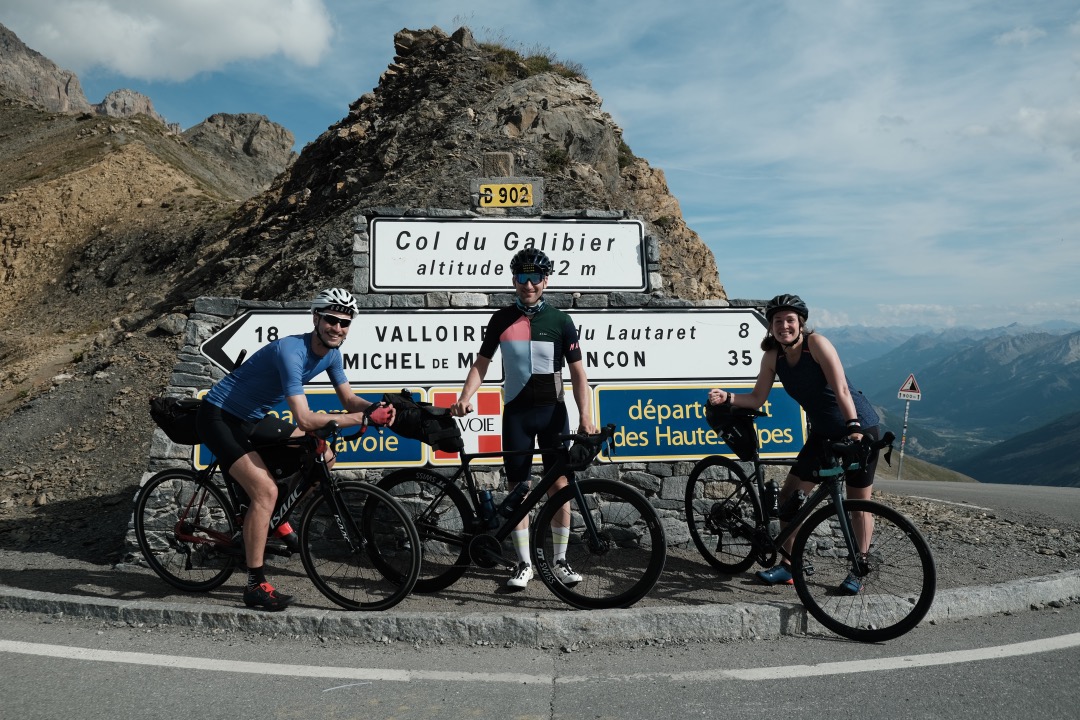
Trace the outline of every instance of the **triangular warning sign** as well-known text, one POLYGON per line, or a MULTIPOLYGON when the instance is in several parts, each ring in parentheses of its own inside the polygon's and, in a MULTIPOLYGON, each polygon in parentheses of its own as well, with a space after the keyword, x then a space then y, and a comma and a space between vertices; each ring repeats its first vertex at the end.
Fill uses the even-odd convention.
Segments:
POLYGON ((913 393, 921 394, 919 387, 913 374, 910 374, 905 382, 900 389, 900 392, 913 393))

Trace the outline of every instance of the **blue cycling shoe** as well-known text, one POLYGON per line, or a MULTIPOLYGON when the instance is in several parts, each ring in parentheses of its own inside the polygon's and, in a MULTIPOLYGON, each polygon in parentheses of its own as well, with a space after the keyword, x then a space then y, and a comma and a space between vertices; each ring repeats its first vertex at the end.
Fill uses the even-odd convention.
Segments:
POLYGON ((852 595, 856 595, 861 591, 862 585, 862 579, 857 576, 853 573, 849 573, 845 580, 840 585, 838 589, 841 594, 852 595))
POLYGON ((787 565, 779 564, 771 568, 756 573, 758 578, 767 584, 772 585, 782 584, 789 585, 794 584, 790 570, 787 565))

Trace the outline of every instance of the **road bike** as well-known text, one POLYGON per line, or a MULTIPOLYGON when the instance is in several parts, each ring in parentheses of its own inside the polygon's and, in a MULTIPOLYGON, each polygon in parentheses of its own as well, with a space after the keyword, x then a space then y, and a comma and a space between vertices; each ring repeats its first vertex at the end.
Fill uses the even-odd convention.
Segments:
MULTIPOLYGON (((503 544, 517 524, 530 514, 532 564, 541 581, 561 601, 580 609, 629 607, 646 595, 658 580, 666 560, 666 541, 660 518, 648 500, 638 490, 611 479, 577 479, 575 472, 586 470, 613 435, 616 426, 610 424, 594 435, 579 433, 560 435, 558 447, 519 451, 459 452, 460 464, 449 478, 430 468, 405 468, 389 474, 376 483, 408 508, 423 544, 423 565, 414 590, 428 594, 447 588, 462 577, 470 566, 514 568, 518 559, 504 557, 503 544), (521 500, 492 513, 493 505, 486 507, 470 464, 476 459, 529 455, 551 452, 555 461, 521 500), (561 509, 568 506, 572 518, 565 560, 582 578, 580 582, 565 585, 555 577, 551 521, 561 509), (568 485, 547 498, 547 491, 564 475, 568 485)), ((528 483, 520 483, 518 493, 528 490, 528 483)))
MULTIPOLYGON (((368 483, 338 479, 324 459, 324 451, 344 439, 334 421, 307 435, 257 443, 257 448, 271 468, 279 466, 282 454, 299 460, 299 469, 277 483, 279 490, 265 553, 288 557, 296 550, 311 581, 329 599, 346 610, 384 610, 397 604, 411 592, 421 566, 420 540, 409 514, 387 492, 368 483), (283 526, 302 505, 295 549, 274 538, 274 530, 283 526)), ((165 469, 148 479, 135 497, 134 528, 140 549, 149 566, 170 585, 187 592, 205 592, 222 585, 243 562, 242 523, 249 500, 241 487, 227 475, 222 476, 216 459, 200 471, 185 468, 165 469)), ((189 408, 199 401, 189 400, 189 408)))
POLYGON ((748 478, 742 464, 722 455, 708 456, 696 463, 689 476, 685 494, 686 519, 692 540, 706 561, 725 574, 739 574, 756 563, 769 569, 782 557, 788 559, 796 593, 810 615, 831 631, 856 641, 875 642, 893 639, 911 630, 924 618, 932 604, 936 589, 936 568, 929 545, 912 522, 896 510, 871 500, 849 500, 844 493, 847 474, 862 469, 873 453, 886 447, 885 460, 889 463, 894 435, 888 432, 879 442, 829 442, 829 460, 815 474, 820 483, 807 498, 798 494, 778 508, 775 502, 777 487, 774 481, 765 482, 766 467, 791 465, 793 461, 763 461, 760 457, 754 419, 765 413, 738 407, 729 411, 711 411, 713 426, 737 456, 753 466, 753 479, 748 478), (873 527, 868 548, 857 543, 858 529, 873 527), (845 591, 841 586, 851 575, 858 580, 845 591), (794 535, 790 554, 784 544, 794 535))

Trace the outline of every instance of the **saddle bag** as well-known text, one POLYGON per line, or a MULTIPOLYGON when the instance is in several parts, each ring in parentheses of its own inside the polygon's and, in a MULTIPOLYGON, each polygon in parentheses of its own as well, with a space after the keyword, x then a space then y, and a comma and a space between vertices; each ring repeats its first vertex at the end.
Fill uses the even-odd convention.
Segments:
POLYGON ((174 443, 189 445, 199 444, 200 440, 197 432, 196 419, 202 400, 193 398, 180 398, 164 397, 152 397, 149 402, 149 412, 154 421, 174 443))
POLYGON ((710 428, 716 432, 734 454, 741 460, 745 462, 753 461, 758 450, 758 439, 753 416, 731 411, 726 405, 709 405, 706 409, 706 420, 710 428))

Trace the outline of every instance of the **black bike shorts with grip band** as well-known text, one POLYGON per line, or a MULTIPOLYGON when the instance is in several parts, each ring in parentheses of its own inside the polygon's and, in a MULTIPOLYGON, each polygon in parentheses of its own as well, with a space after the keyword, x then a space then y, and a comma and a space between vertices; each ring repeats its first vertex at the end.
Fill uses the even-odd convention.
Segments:
MULTIPOLYGON (((812 473, 821 467, 824 458, 829 451, 828 447, 831 442, 838 442, 837 438, 829 438, 812 430, 811 431, 804 446, 798 455, 795 463, 790 472, 801 480, 814 483, 819 482, 812 473)), ((879 452, 875 450, 870 455, 870 460, 864 469, 849 473, 846 478, 846 484, 853 488, 866 488, 872 486, 876 470, 879 452)), ((879 439, 879 428, 875 426, 861 430, 862 435, 875 441, 879 439)))
POLYGON ((241 457, 256 450, 252 437, 264 440, 290 437, 297 427, 272 415, 267 415, 256 423, 237 417, 219 407, 204 401, 199 410, 197 425, 201 440, 218 459, 222 470, 226 472, 241 457))
MULTIPOLYGON (((504 407, 502 437, 504 450, 524 450, 532 447, 549 448, 568 443, 558 441, 558 435, 569 433, 568 411, 562 402, 552 405, 533 405, 528 402, 512 401, 504 407)), ((515 484, 529 479, 532 457, 525 455, 504 457, 504 467, 508 483, 515 484)), ((541 453, 545 473, 558 461, 556 453, 541 453)))

